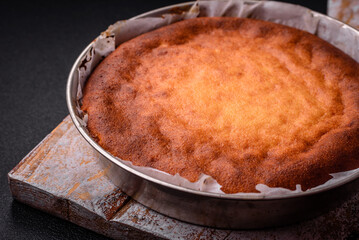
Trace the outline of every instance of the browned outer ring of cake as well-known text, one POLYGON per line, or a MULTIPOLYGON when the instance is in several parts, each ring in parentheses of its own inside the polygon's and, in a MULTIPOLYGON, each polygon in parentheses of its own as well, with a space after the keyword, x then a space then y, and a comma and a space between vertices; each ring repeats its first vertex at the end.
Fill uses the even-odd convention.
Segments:
MULTIPOLYGON (((256 192, 255 186, 260 183, 273 187, 280 187, 295 189, 296 184, 301 184, 304 190, 321 184, 332 178, 328 174, 353 169, 359 167, 359 124, 358 120, 359 112, 359 65, 354 60, 338 49, 315 36, 306 32, 273 23, 258 20, 224 17, 220 18, 198 18, 179 22, 142 35, 120 45, 114 52, 104 59, 94 71, 88 80, 85 87, 82 108, 88 115, 88 128, 91 134, 101 146, 115 156, 131 161, 136 165, 153 167, 172 174, 178 173, 191 181, 196 181, 200 173, 207 173, 205 164, 201 165, 202 160, 197 158, 210 159, 216 159, 227 146, 211 146, 211 151, 196 151, 193 147, 195 143, 190 139, 183 139, 185 144, 179 149, 171 149, 171 140, 162 134, 157 120, 152 117, 138 121, 139 125, 132 124, 130 119, 136 117, 136 112, 142 109, 134 109, 131 104, 137 93, 134 89, 124 89, 124 83, 130 83, 135 74, 142 74, 135 71, 141 63, 141 57, 165 43, 169 45, 180 45, 203 33, 208 33, 215 29, 221 29, 225 31, 239 31, 250 34, 255 38, 281 37, 287 42, 303 48, 309 56, 315 55, 320 59, 318 66, 329 75, 336 77, 342 94, 342 99, 344 106, 343 115, 344 123, 321 136, 316 143, 309 145, 304 152, 290 154, 280 159, 263 156, 248 159, 231 175, 220 169, 210 174, 222 185, 222 190, 227 193, 246 192, 256 192), (166 156, 170 159, 167 164, 156 164, 157 158, 165 158, 166 156), (121 96, 121 101, 114 102, 114 97, 122 87, 121 96), (171 151, 176 153, 168 155, 171 151)), ((202 132, 203 138, 196 140, 204 144, 209 138, 202 132)))

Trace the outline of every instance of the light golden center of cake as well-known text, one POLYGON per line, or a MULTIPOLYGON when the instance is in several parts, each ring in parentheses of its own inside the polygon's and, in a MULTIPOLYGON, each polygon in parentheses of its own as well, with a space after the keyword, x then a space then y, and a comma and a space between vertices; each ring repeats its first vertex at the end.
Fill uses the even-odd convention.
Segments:
POLYGON ((164 43, 143 57, 132 82, 137 89, 137 104, 143 105, 142 117, 155 117, 160 123, 161 133, 175 141, 177 129, 185 127, 189 133, 197 134, 204 133, 220 146, 224 143, 240 154, 270 155, 278 156, 292 152, 301 151, 315 142, 329 130, 339 125, 343 109, 340 93, 337 86, 325 81, 324 76, 319 72, 309 68, 310 56, 292 49, 288 50, 273 41, 270 45, 265 38, 249 39, 233 31, 213 30, 210 36, 203 34, 196 36, 190 41, 181 45, 171 46, 164 43))
POLYGON ((212 176, 222 187, 222 191, 229 193, 256 191, 255 186, 260 183, 273 187, 282 187, 294 189, 298 183, 305 189, 322 184, 331 178, 328 174, 358 168, 359 100, 358 63, 331 45, 308 33, 276 24, 256 20, 235 18, 197 18, 179 22, 142 35, 120 45, 114 52, 104 59, 91 75, 85 87, 82 110, 88 114, 88 128, 91 134, 103 148, 121 159, 131 161, 134 165, 150 167, 172 174, 179 174, 190 181, 196 181, 202 173, 212 176))

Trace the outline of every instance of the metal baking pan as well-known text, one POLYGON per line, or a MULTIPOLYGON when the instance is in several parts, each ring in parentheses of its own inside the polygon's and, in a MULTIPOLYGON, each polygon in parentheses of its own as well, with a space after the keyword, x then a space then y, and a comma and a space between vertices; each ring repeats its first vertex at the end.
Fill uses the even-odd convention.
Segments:
MULTIPOLYGON (((88 49, 94 44, 90 43, 80 55, 74 64, 69 75, 67 86, 67 103, 71 117, 76 127, 89 144, 101 155, 100 159, 105 165, 110 165, 109 178, 123 191, 142 204, 156 211, 168 216, 191 223, 214 227, 232 229, 252 229, 286 225, 317 216, 337 206, 357 192, 359 185, 359 173, 346 178, 326 187, 309 192, 292 193, 279 196, 250 196, 242 194, 230 195, 212 193, 197 191, 174 185, 146 175, 122 163, 101 147, 96 142, 79 122, 80 117, 76 109, 76 98, 78 79, 76 70, 79 66, 88 49)), ((189 9, 195 2, 189 2, 170 6, 148 12, 133 18, 160 16, 165 13, 169 13, 175 9, 189 9)), ((313 12, 324 21, 339 23, 338 21, 319 13, 313 12)))

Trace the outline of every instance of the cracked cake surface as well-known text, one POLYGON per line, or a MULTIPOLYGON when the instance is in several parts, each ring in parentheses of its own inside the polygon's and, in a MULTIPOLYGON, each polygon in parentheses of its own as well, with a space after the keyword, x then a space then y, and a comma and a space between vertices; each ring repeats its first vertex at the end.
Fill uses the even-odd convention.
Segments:
POLYGON ((296 184, 301 184, 303 190, 322 184, 331 178, 329 174, 359 167, 359 65, 351 58, 330 44, 309 33, 282 25, 259 20, 225 17, 211 17, 186 20, 143 34, 120 45, 96 67, 85 85, 82 108, 88 115, 88 130, 101 146, 115 156, 139 166, 153 167, 171 174, 177 173, 191 181, 196 181, 201 173, 212 176, 221 186, 224 193, 256 192, 255 186, 260 183, 273 187, 295 188, 296 184))

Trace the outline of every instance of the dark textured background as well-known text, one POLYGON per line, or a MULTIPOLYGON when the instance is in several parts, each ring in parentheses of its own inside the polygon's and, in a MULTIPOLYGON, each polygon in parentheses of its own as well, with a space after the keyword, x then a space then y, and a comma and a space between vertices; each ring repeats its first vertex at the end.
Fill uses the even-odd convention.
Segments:
MULTIPOLYGON (((7 181, 7 173, 54 128, 59 124, 68 113, 65 100, 65 87, 68 74, 73 63, 82 50, 101 32, 109 25, 121 19, 125 19, 153 9, 181 2, 173 0, 161 1, 141 1, 137 0, 123 1, 82 1, 31 2, 15 1, 0 2, 0 117, 0 239, 104 239, 106 238, 70 223, 44 213, 12 200, 7 181)), ((306 6, 322 13, 326 13, 326 1, 303 1, 286 1, 306 6)))

